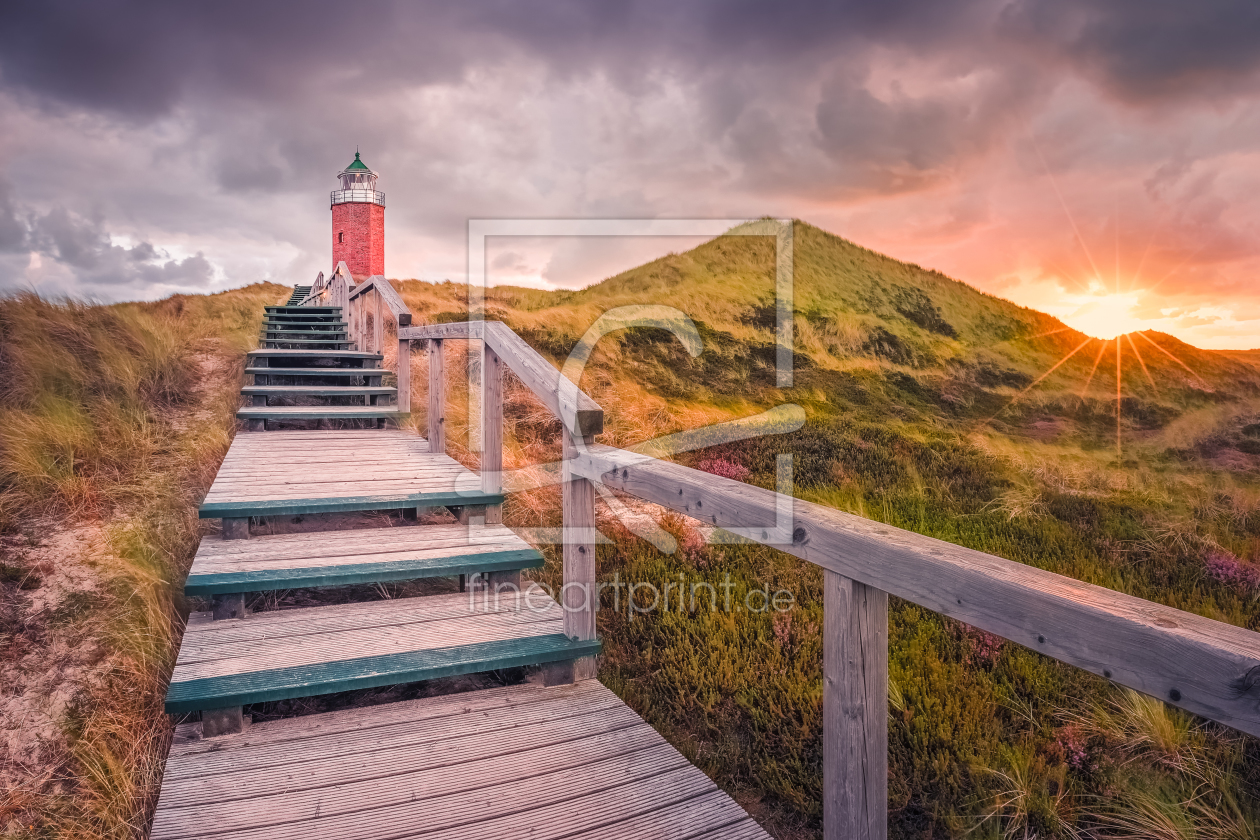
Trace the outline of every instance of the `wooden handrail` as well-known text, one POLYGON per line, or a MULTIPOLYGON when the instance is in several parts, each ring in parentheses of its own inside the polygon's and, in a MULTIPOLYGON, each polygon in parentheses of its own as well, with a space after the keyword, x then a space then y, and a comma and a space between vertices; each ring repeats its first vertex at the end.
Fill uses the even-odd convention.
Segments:
MULTIPOLYGON (((1057 574, 794 498, 791 544, 775 547, 832 571, 910 601, 1233 728, 1260 737, 1260 634, 1057 574)), ((717 527, 747 527, 774 521, 778 493, 613 447, 593 445, 575 459, 572 468, 586 477, 639 498, 685 513, 717 527)))
POLYGON ((603 431, 603 409, 504 323, 496 321, 474 321, 425 325, 398 331, 400 339, 421 340, 464 339, 483 340, 498 356, 566 427, 574 436, 583 437, 597 435, 603 431))
POLYGON ((369 291, 375 290, 380 296, 383 302, 393 315, 399 327, 409 327, 413 317, 411 312, 388 280, 383 275, 374 275, 355 287, 349 292, 349 300, 355 300, 369 291))

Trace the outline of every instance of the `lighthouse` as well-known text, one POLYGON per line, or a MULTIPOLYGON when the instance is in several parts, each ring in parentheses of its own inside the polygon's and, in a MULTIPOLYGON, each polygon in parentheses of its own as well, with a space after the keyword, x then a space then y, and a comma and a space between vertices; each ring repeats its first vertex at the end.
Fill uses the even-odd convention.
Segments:
POLYGON ((332 268, 344 261, 355 279, 384 274, 384 193, 376 189, 377 174, 361 161, 360 153, 356 151, 354 160, 339 174, 340 188, 331 192, 333 249, 332 268))

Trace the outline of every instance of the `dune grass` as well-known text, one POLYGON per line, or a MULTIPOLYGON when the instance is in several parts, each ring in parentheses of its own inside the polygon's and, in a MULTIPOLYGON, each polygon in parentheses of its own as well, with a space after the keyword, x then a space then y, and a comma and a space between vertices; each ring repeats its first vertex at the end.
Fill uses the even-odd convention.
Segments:
MULTIPOLYGON (((170 727, 161 702, 183 621, 175 593, 203 528, 196 518, 196 501, 208 486, 231 437, 242 350, 254 340, 261 307, 289 293, 284 287, 260 285, 214 296, 179 296, 156 303, 100 306, 68 301, 48 301, 26 293, 0 300, 0 532, 25 533, 33 544, 62 529, 87 523, 104 533, 104 548, 94 556, 58 559, 90 568, 97 584, 65 619, 43 632, 99 649, 103 667, 70 701, 60 723, 59 764, 38 788, 23 788, 21 797, 6 803, 0 824, 33 837, 84 838, 143 838, 158 788, 170 727)), ((34 632, 46 616, 28 615, 22 632, 34 632)))

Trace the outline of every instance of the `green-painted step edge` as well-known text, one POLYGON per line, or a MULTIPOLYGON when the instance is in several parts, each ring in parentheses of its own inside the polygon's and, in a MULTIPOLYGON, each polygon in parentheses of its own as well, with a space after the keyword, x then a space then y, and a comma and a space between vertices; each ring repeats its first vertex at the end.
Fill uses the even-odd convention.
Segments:
POLYGON ((172 714, 305 697, 433 679, 472 673, 553 662, 598 655, 603 647, 598 640, 576 641, 558 633, 542 636, 471 644, 434 650, 381 655, 171 683, 166 696, 165 711, 172 714))
POLYGON ((393 373, 393 371, 382 368, 339 368, 335 369, 315 368, 283 368, 261 367, 246 367, 244 373, 250 375, 305 376, 333 377, 342 376, 381 376, 385 374, 393 373))
POLYGON ((277 353, 278 348, 257 348, 249 351, 246 356, 255 357, 273 357, 282 359, 303 358, 348 358, 378 360, 382 360, 384 355, 377 353, 372 353, 365 351, 343 350, 325 350, 313 349, 297 352, 277 353))
POLYGON ((337 566, 284 569, 274 569, 229 573, 190 574, 184 586, 185 595, 203 597, 220 594, 396 581, 543 567, 543 556, 532 548, 478 554, 458 555, 434 559, 416 559, 337 566))
POLYGON ((245 395, 294 396, 356 396, 366 394, 378 396, 383 395, 396 395, 398 389, 387 386, 294 386, 251 385, 241 387, 241 393, 245 395))
POLYGON ((373 419, 390 419, 408 416, 409 412, 400 412, 395 407, 379 406, 325 406, 322 412, 320 406, 301 407, 309 410, 296 412, 288 411, 272 411, 273 408, 295 408, 291 406, 286 407, 248 406, 240 408, 236 415, 236 419, 272 420, 373 419), (340 410, 330 412, 326 408, 347 409, 355 409, 351 411, 340 410))
MULTIPOLYGON (((271 325, 292 326, 335 326, 348 327, 348 321, 335 321, 308 319, 300 320, 287 320, 279 321, 268 318, 264 318, 262 324, 265 326, 271 325)), ((323 316, 326 317, 336 317, 334 316, 323 316)))
POLYGON ((287 304, 285 305, 269 305, 265 306, 265 311, 274 312, 278 311, 283 312, 310 312, 314 313, 332 311, 340 311, 343 307, 335 306, 309 306, 291 305, 287 304))
POLYGON ((200 519, 257 517, 371 510, 401 509, 422 506, 458 506, 503 504, 504 494, 483 493, 478 491, 468 493, 442 492, 336 497, 305 499, 202 503, 198 513, 200 519))
MULTIPOLYGON (((261 340, 268 344, 286 344, 301 345, 305 346, 293 349, 302 349, 306 346, 311 346, 316 349, 325 345, 350 345, 354 343, 352 340, 345 339, 339 340, 318 340, 302 339, 280 338, 270 338, 261 340)), ((265 347, 261 349, 289 349, 287 348, 265 347)), ((327 349, 350 349, 338 346, 334 348, 330 347, 327 349)))

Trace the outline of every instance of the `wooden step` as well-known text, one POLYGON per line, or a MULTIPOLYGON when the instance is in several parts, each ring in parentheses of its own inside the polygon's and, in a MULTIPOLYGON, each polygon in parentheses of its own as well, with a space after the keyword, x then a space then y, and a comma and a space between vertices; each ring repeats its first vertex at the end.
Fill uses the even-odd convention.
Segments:
POLYGON ((331 312, 340 313, 343 308, 338 306, 311 306, 289 305, 269 305, 265 307, 265 311, 269 313, 306 313, 315 314, 331 312))
POLYGON ((264 836, 270 840, 329 840, 413 837, 472 840, 590 838, 617 840, 769 840, 769 836, 735 803, 607 688, 592 679, 570 686, 511 686, 259 723, 240 734, 205 740, 189 737, 197 725, 181 727, 171 748, 150 840, 185 840, 209 836, 227 840, 264 836))
POLYGON ((330 358, 355 359, 377 361, 383 360, 383 354, 373 352, 349 350, 286 349, 280 348, 258 348, 249 351, 247 355, 250 359, 259 358, 272 358, 288 360, 307 358, 315 359, 330 358))
POLYGON ((319 337, 329 337, 337 335, 345 335, 348 330, 344 327, 335 327, 329 324, 327 329, 319 329, 307 324, 293 327, 278 327, 274 325, 265 326, 259 332, 260 337, 274 335, 310 336, 319 337))
POLYGON ((243 619, 207 620, 204 613, 189 621, 166 697, 166 711, 172 714, 327 694, 571 659, 599 654, 600 642, 570 640, 563 632, 562 609, 537 588, 527 596, 490 598, 482 591, 257 613, 243 619))
POLYGON ((310 396, 396 396, 397 388, 382 386, 299 386, 277 385, 248 385, 242 387, 241 394, 249 396, 287 397, 310 396))
MULTIPOLYGON (((269 344, 278 343, 300 345, 297 349, 318 348, 334 345, 338 347, 329 347, 329 349, 351 349, 347 346, 343 348, 342 345, 351 345, 355 342, 348 339, 301 339, 285 337, 271 338, 262 339, 269 344)), ((281 348, 264 348, 268 349, 283 349, 281 348)))
POLYGON ((326 377, 341 376, 379 376, 392 372, 382 368, 321 368, 317 367, 305 368, 254 367, 246 367, 244 373, 248 375, 261 375, 326 377))
POLYGON ((236 413, 236 418, 246 420, 310 420, 335 419, 339 420, 360 419, 391 419, 396 420, 407 416, 407 412, 399 412, 396 408, 389 406, 316 406, 241 406, 236 413))
POLYGON ((503 526, 434 525, 264 536, 240 541, 209 537, 201 541, 184 589, 186 595, 204 597, 229 593, 381 582, 517 570, 543 566, 543 557, 509 529, 503 526))
POLYGON ((344 321, 322 321, 310 319, 295 320, 289 321, 265 319, 263 323, 264 328, 276 326, 293 327, 309 327, 314 326, 336 328, 344 328, 348 327, 348 323, 344 321))
POLYGON ((444 453, 429 453, 427 441, 407 431, 387 430, 311 430, 237 434, 199 511, 200 518, 236 518, 346 511, 391 510, 421 506, 458 506, 502 503, 502 495, 482 492, 480 477, 444 453))

